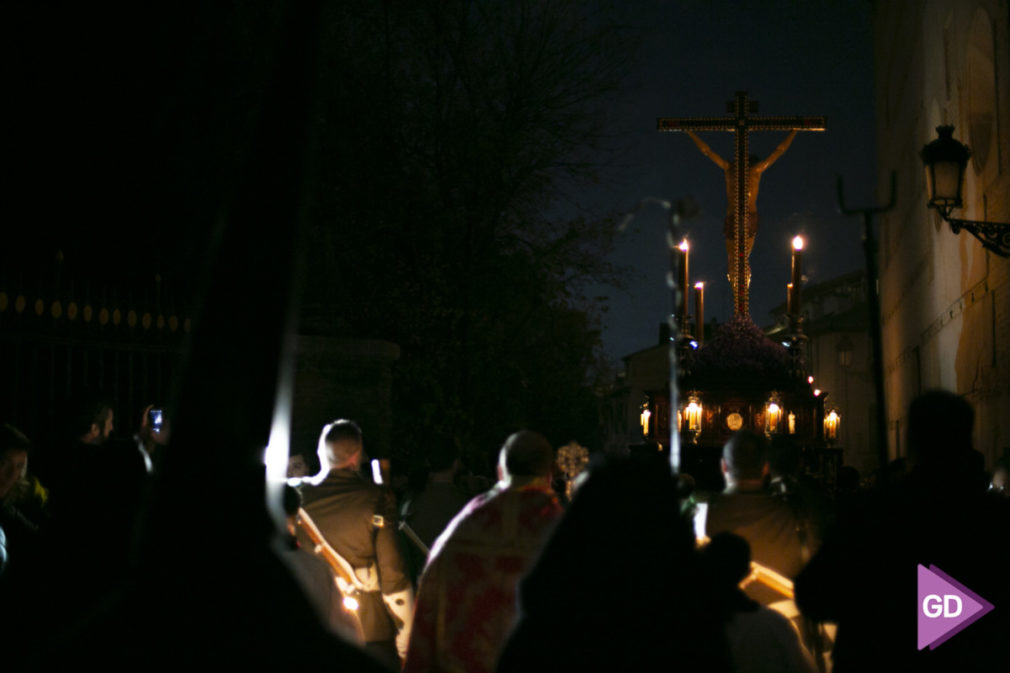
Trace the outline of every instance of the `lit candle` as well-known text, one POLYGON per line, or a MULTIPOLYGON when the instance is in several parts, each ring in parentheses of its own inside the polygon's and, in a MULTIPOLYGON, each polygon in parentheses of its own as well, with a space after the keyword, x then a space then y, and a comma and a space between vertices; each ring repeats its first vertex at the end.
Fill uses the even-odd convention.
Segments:
POLYGON ((692 400, 686 407, 685 413, 688 431, 697 432, 701 430, 701 405, 696 401, 692 400))
POLYGON ((694 287, 695 293, 696 330, 696 339, 700 345, 704 342, 704 282, 697 282, 694 287))
POLYGON ((837 433, 840 416, 833 409, 826 417, 824 422, 826 439, 831 440, 835 440, 837 437, 837 433))
POLYGON ((802 268, 802 252, 804 245, 804 239, 800 236, 796 236, 792 241, 792 267, 791 271, 792 289, 792 308, 796 315, 800 314, 801 310, 800 304, 802 268))
POLYGON ((768 431, 772 433, 777 432, 778 424, 781 414, 781 408, 775 403, 773 402, 767 405, 767 423, 768 431))
POLYGON ((689 244, 685 237, 677 248, 681 251, 680 276, 680 285, 679 287, 681 299, 680 312, 680 329, 682 335, 688 334, 689 304, 689 244))

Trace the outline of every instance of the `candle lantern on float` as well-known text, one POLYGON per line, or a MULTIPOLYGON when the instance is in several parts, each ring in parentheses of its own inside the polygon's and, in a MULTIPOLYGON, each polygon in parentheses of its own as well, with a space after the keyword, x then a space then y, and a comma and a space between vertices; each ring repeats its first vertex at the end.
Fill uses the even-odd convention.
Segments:
POLYGON ((690 437, 692 441, 697 441, 697 437, 701 433, 702 429, 703 408, 701 399, 693 395, 688 397, 686 402, 678 417, 681 423, 680 427, 681 431, 687 433, 690 437))
POLYGON ((778 396, 774 396, 767 401, 765 408, 765 434, 770 435, 779 433, 782 424, 783 410, 779 402, 778 396))
MULTIPOLYGON (((657 387, 647 391, 652 398, 649 439, 658 438, 657 429, 670 425, 679 435, 680 463, 702 488, 713 489, 723 487, 719 463, 724 445, 736 431, 749 430, 797 448, 801 453, 808 470, 834 474, 829 464, 840 460, 840 450, 827 451, 823 430, 825 393, 815 389, 803 355, 805 340, 799 308, 801 303, 802 255, 807 243, 798 236, 792 243, 791 286, 789 296, 791 318, 785 333, 772 339, 747 315, 735 315, 728 323, 714 328, 709 338, 704 338, 703 299, 704 283, 694 285, 697 312, 695 337, 678 336, 677 350, 681 355, 677 362, 678 387, 684 395, 672 405, 668 396, 657 387)), ((686 302, 682 294, 674 307, 674 325, 689 326, 686 302)), ((682 262, 678 275, 678 286, 689 287, 682 262)), ((674 253, 686 257, 689 246, 675 246, 674 253)), ((669 350, 669 340, 662 340, 657 349, 669 350)), ((651 349, 643 353, 641 357, 653 357, 651 349)))
POLYGON ((837 439, 840 420, 840 415, 833 409, 825 415, 823 425, 824 423, 824 436, 829 445, 833 444, 837 439))

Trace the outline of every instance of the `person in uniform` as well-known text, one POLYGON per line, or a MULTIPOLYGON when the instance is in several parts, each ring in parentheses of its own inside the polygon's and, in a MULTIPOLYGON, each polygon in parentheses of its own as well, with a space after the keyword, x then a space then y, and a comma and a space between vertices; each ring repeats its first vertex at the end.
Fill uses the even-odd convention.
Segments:
POLYGON ((392 492, 363 478, 359 471, 364 455, 361 429, 355 422, 343 419, 324 426, 319 443, 319 458, 325 478, 314 484, 310 482, 302 487, 303 507, 331 547, 353 568, 358 588, 358 613, 364 635, 365 648, 381 660, 397 667, 405 655, 411 627, 413 607, 413 591, 396 538, 397 523, 395 498, 392 492))

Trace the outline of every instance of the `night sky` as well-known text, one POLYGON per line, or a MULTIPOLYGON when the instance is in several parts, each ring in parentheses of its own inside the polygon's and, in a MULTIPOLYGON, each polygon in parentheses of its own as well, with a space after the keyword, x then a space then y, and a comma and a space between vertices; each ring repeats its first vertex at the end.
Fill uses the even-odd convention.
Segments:
MULTIPOLYGON (((619 20, 628 26, 639 48, 606 112, 609 153, 596 185, 571 191, 558 214, 621 217, 648 197, 671 200, 693 195, 702 211, 683 227, 692 242, 691 281, 706 281, 706 317, 724 321, 732 315, 722 230, 726 200, 722 173, 683 134, 656 132, 657 116, 721 116, 736 90, 747 90, 763 115, 826 115, 828 132, 800 134, 786 154, 763 176, 758 204, 760 228, 752 255, 751 315, 759 325, 770 323, 769 310, 784 301, 789 269, 789 240, 798 232, 808 236, 805 273, 812 284, 861 267, 860 219, 838 215, 834 178, 844 176, 852 206, 875 202, 872 51, 869 2, 767 0, 759 2, 637 0, 615 5, 619 20)), ((26 5, 5 22, 9 72, 18 102, 5 182, 14 204, 7 207, 32 221, 46 221, 66 238, 95 243, 90 255, 147 262, 162 250, 188 260, 199 246, 175 230, 192 217, 179 211, 179 194, 213 194, 217 173, 199 167, 147 165, 147 172, 134 170, 150 156, 183 156, 169 130, 177 128, 227 150, 237 123, 222 124, 222 111, 175 96, 169 85, 182 87, 193 73, 178 65, 207 57, 174 40, 216 12, 157 19, 142 13, 139 31, 119 31, 115 26, 130 17, 79 10, 58 21, 26 5), (79 212, 102 208, 104 228, 128 231, 128 235, 96 236, 92 227, 81 227, 79 212), (151 169, 186 180, 168 185, 153 199, 150 186, 163 182, 151 169), (121 206, 111 213, 101 204, 113 189, 121 206), (138 248, 146 255, 123 254, 117 247, 138 248), (62 196, 56 199, 46 190, 59 183, 62 196), (173 204, 172 214, 151 203, 173 204), (148 98, 171 104, 150 105, 148 98), (75 28, 82 20, 90 30, 75 28)), ((668 261, 664 240, 667 213, 650 205, 618 239, 610 261, 630 268, 625 289, 602 286, 585 287, 587 297, 607 296, 603 336, 606 355, 613 360, 654 344, 671 302, 664 282, 668 261)), ((765 157, 786 134, 753 133, 751 151, 765 157)), ((701 136, 724 157, 732 157, 732 134, 709 132, 701 136)), ((248 93, 236 84, 233 92, 214 92, 224 102, 248 93)), ((32 239, 36 228, 24 227, 13 233, 32 239)), ((10 245, 6 252, 22 256, 25 246, 10 245)), ((94 265, 118 273, 123 263, 94 265)), ((241 65, 255 75, 259 59, 241 65)))
MULTIPOLYGON (((782 0, 744 3, 702 0, 673 3, 654 0, 626 3, 617 10, 639 37, 640 51, 622 93, 614 97, 609 110, 613 146, 618 149, 617 158, 603 172, 599 186, 574 198, 580 208, 629 212, 645 197, 673 200, 691 195, 702 211, 683 226, 691 242, 691 282, 706 281, 706 319, 726 320, 733 315, 722 232, 726 201, 722 172, 697 150, 686 134, 656 132, 657 116, 722 116, 735 91, 744 90, 759 103, 759 115, 826 115, 828 131, 799 133, 789 150, 763 175, 758 202, 760 225, 752 256, 751 315, 760 326, 770 323, 769 310, 785 301, 791 238, 799 232, 808 238, 804 270, 808 283, 818 283, 863 266, 859 218, 838 214, 835 180, 840 174, 845 180, 847 206, 867 206, 875 200, 874 85, 869 2, 801 2, 782 0)), ((669 312, 670 300, 664 280, 669 261, 664 241, 667 214, 657 205, 641 210, 628 230, 618 237, 612 262, 632 267, 625 291, 605 286, 588 287, 588 296, 608 296, 603 335, 606 353, 612 361, 656 343, 658 326, 669 312)), ((751 152, 765 158, 784 137, 785 133, 752 132, 751 152)), ((700 136, 725 158, 732 160, 732 133, 706 132, 700 136)))

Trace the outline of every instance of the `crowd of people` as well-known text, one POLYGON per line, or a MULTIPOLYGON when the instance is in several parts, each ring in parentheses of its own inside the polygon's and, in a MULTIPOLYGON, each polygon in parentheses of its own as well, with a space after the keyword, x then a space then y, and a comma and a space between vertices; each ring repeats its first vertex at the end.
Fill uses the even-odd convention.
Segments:
MULTIPOLYGON (((450 671, 671 670, 727 671, 1000 670, 1010 602, 1010 504, 1006 465, 1000 462, 988 473, 972 443, 974 412, 965 399, 936 390, 917 399, 909 409, 907 460, 887 467, 869 488, 851 468, 842 469, 831 491, 804 473, 795 449, 744 429, 729 437, 720 462, 726 486, 720 493, 693 493, 688 475, 674 475, 660 456, 595 456, 569 501, 556 482, 555 450, 544 436, 526 429, 509 436, 501 446, 494 485, 462 477, 457 449, 444 441, 429 452, 427 482, 396 491, 370 468, 364 434, 355 422, 341 419, 323 427, 318 445, 319 474, 309 478, 304 455, 293 454, 284 499, 286 522, 280 556, 320 621, 343 642, 356 644, 372 658, 350 659, 358 670, 450 671), (937 650, 918 651, 915 636, 916 565, 936 565, 997 606, 997 610, 937 650)), ((114 420, 110 404, 91 400, 69 415, 65 442, 39 450, 11 424, 0 428, 0 630, 38 649, 88 620, 125 577, 142 495, 165 450, 167 428, 152 428, 147 409, 130 441, 113 442, 114 420)))
POLYGON ((85 397, 75 400, 65 409, 62 429, 53 445, 37 447, 19 429, 5 423, 0 432, 0 528, 4 532, 3 567, 0 576, 0 600, 4 605, 0 619, 8 634, 41 639, 69 628, 119 586, 129 563, 135 523, 147 479, 153 467, 158 447, 167 441, 167 430, 155 432, 149 423, 147 409, 135 435, 127 440, 114 439, 115 419, 111 403, 99 398, 85 397))

